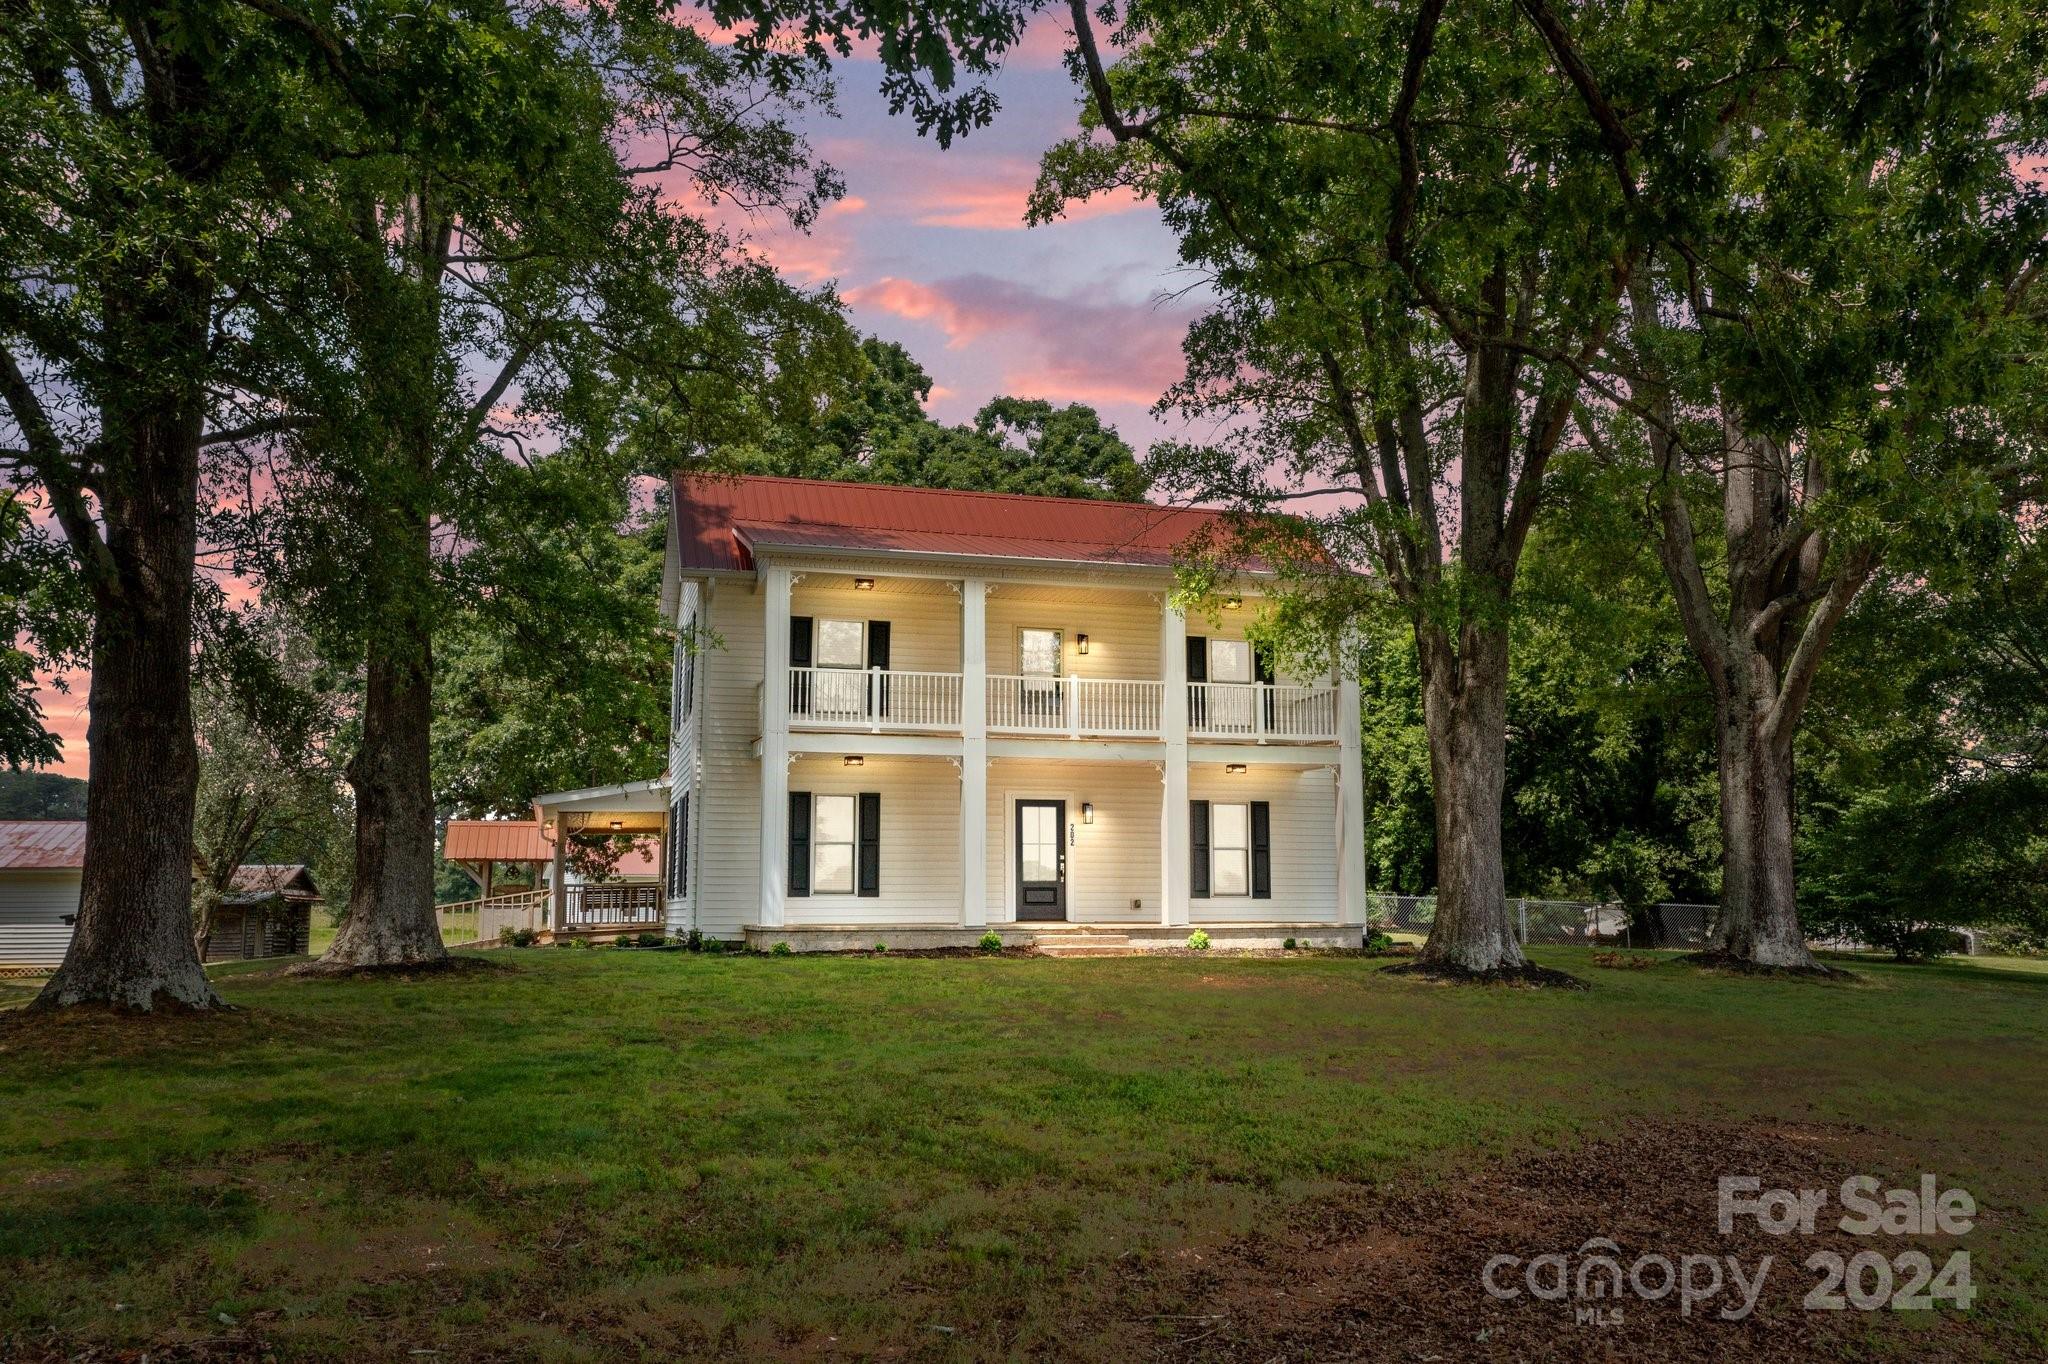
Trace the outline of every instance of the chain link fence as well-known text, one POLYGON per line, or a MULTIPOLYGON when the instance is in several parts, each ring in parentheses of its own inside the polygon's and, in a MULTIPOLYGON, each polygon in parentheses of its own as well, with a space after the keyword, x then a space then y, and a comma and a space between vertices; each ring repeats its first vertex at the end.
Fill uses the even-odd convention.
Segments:
MULTIPOLYGON (((1618 945, 1638 947, 1701 948, 1707 943, 1717 906, 1705 904, 1662 903, 1632 914, 1620 904, 1514 897, 1506 905, 1520 942, 1541 944, 1618 945)), ((1373 930, 1427 935, 1434 921, 1437 897, 1376 894, 1368 894, 1368 923, 1373 930)))

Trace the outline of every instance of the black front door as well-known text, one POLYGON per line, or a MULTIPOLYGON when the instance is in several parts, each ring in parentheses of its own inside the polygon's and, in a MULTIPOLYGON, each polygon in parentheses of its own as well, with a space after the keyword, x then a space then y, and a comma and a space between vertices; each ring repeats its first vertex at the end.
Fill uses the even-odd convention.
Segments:
POLYGON ((1066 894, 1065 801, 1019 800, 1016 809, 1016 834, 1017 916, 1020 921, 1057 921, 1066 919, 1066 894))

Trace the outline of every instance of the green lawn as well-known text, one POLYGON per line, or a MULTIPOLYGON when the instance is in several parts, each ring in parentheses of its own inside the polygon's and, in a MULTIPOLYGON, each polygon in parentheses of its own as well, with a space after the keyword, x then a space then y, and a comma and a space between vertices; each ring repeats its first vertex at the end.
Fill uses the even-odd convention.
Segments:
POLYGON ((1597 1139, 1626 1122, 1853 1124, 1889 1171, 1933 1170, 1972 1189, 1988 1209, 1976 1270, 2000 1351, 2048 1353, 2048 974, 1983 962, 1911 968, 1859 964, 1854 986, 1730 979, 1667 963, 1645 971, 1600 970, 1573 950, 1535 954, 1592 981, 1589 994, 1444 988, 1391 978, 1362 958, 1076 960, 733 957, 542 950, 485 954, 508 969, 426 982, 309 983, 228 967, 221 988, 242 1011, 220 1020, 0 1019, 0 1262, 0 1355, 223 1338, 260 1340, 282 1357, 665 1357, 712 1348, 735 1355, 897 1352, 955 1357, 1082 1353, 1083 1326, 1115 1311, 1120 1272, 1310 1215, 1316 1208, 1597 1139))

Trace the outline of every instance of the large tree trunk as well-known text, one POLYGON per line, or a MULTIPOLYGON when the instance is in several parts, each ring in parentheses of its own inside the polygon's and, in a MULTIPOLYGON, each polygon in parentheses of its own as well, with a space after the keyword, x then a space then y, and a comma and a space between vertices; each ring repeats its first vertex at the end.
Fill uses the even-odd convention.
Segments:
POLYGON ((439 965, 449 960, 434 911, 435 813, 431 777, 431 617, 425 594, 431 567, 426 517, 411 516, 402 536, 404 567, 398 581, 416 583, 418 591, 400 594, 389 604, 389 619, 371 631, 368 653, 363 737, 346 770, 356 797, 355 875, 346 919, 318 966, 332 968, 439 965))
POLYGON ((1444 649, 1421 639, 1425 724, 1430 750, 1436 814, 1437 906, 1431 930, 1418 960, 1425 965, 1478 973, 1519 972, 1526 966, 1507 910, 1502 851, 1502 802, 1505 778, 1507 630, 1467 628, 1466 647, 1454 664, 1446 660, 1444 649))
MULTIPOLYGON (((1708 950, 1751 966, 1808 970, 1818 966, 1807 947, 1797 913, 1794 850, 1793 762, 1789 735, 1779 739, 1770 733, 1769 716, 1776 689, 1760 695, 1754 681, 1744 686, 1740 669, 1730 677, 1732 694, 1716 701, 1720 782, 1723 883, 1720 912, 1708 950)), ((1747 674, 1760 682, 1763 660, 1753 658, 1747 674)))
POLYGON ((79 913, 67 957, 34 1002, 40 1009, 91 1003, 145 1012, 164 1005, 196 1009, 222 1006, 195 952, 191 924, 191 852, 197 773, 190 700, 192 590, 200 419, 196 404, 133 431, 127 479, 102 490, 101 506, 114 581, 96 587, 89 695, 87 832, 79 913))

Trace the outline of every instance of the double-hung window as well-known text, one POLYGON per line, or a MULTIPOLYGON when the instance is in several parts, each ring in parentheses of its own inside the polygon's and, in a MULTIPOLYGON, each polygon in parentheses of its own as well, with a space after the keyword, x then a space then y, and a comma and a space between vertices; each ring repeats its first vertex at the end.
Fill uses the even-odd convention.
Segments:
POLYGON ((852 795, 817 794, 813 798, 812 859, 811 894, 853 894, 855 890, 856 798, 852 795))
POLYGON ((816 667, 815 705, 818 713, 845 718, 857 718, 863 715, 866 683, 860 671, 866 667, 866 627, 864 621, 818 618, 814 628, 816 667))
POLYGON ((1218 896, 1249 896, 1251 889, 1251 822, 1249 805, 1242 803, 1212 803, 1211 811, 1211 894, 1218 896))

